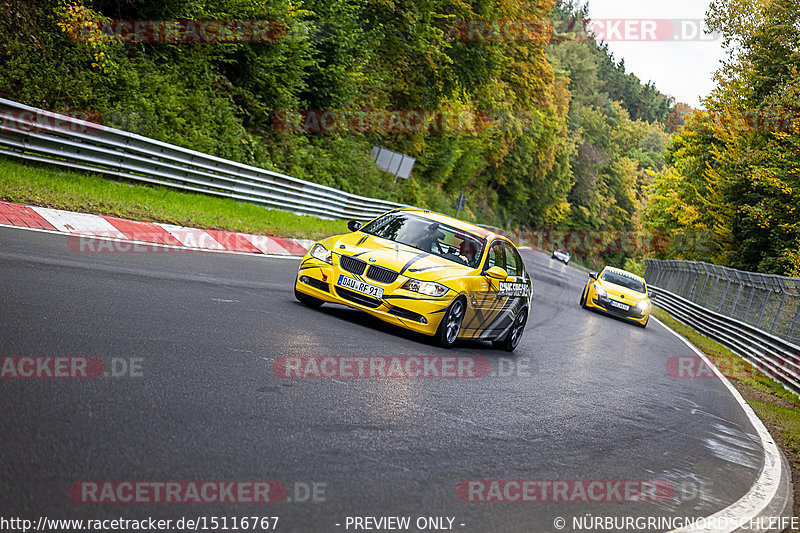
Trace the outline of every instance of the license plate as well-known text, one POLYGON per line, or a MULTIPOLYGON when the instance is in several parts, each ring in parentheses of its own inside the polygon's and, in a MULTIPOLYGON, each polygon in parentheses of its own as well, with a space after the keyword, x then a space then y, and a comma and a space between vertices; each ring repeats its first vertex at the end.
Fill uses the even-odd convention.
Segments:
POLYGON ((630 306, 625 304, 620 303, 612 300, 611 302, 611 306, 620 309, 624 311, 628 311, 630 308, 630 306))
POLYGON ((384 290, 382 288, 342 275, 341 274, 338 280, 338 285, 370 296, 378 299, 382 299, 384 290))

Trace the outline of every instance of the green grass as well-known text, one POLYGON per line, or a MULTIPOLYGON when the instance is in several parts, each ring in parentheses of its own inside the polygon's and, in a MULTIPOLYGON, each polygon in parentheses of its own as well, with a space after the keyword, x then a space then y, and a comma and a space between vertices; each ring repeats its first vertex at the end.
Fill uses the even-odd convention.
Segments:
POLYGON ((51 166, 24 164, 0 156, 0 199, 18 203, 112 216, 142 221, 162 222, 192 227, 285 237, 317 239, 347 231, 345 221, 322 219, 310 216, 302 216, 223 198, 185 192, 160 186, 148 186, 103 178, 99 175, 63 171, 51 166))
MULTIPOLYGON (((787 453, 788 457, 796 456, 800 456, 800 414, 797 409, 791 409, 784 407, 777 406, 767 402, 755 401, 749 401, 750 404, 762 420, 769 426, 778 427, 780 434, 783 438, 783 445, 792 453, 787 453)), ((795 466, 800 465, 800 461, 794 459, 795 466)))

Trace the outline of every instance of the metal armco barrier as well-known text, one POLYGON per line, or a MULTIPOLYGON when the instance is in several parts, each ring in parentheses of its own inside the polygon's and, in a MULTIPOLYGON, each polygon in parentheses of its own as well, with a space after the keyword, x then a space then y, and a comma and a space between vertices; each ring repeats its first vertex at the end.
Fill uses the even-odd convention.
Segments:
POLYGON ((710 310, 754 327, 794 344, 800 344, 800 278, 796 278, 743 271, 702 262, 673 260, 665 261, 647 259, 645 277, 648 283, 669 291, 710 310))
POLYGON ((89 171, 120 178, 234 199, 301 214, 329 218, 368 220, 397 207, 407 207, 402 204, 355 195, 275 172, 216 157, 127 132, 39 109, 0 98, 0 154, 31 161, 43 162, 82 171, 89 171))
MULTIPOLYGON (((663 261, 647 260, 647 270, 645 276, 655 304, 671 314, 676 319, 692 327, 704 335, 715 340, 735 353, 795 394, 800 395, 800 346, 748 323, 711 309, 664 288, 664 281, 690 294, 698 294, 686 285, 697 285, 697 280, 690 283, 685 281, 678 282, 675 277, 669 279, 669 271, 680 271, 674 263, 688 263, 684 261, 663 261), (658 263, 673 263, 668 269, 660 269, 658 263)), ((683 272, 689 272, 688 265, 683 265, 683 272)), ((710 280, 699 279, 701 284, 710 280)), ((786 304, 786 297, 781 300, 786 304)), ((706 267, 714 267, 705 263, 706 267)), ((747 273, 756 276, 760 274, 747 273)))

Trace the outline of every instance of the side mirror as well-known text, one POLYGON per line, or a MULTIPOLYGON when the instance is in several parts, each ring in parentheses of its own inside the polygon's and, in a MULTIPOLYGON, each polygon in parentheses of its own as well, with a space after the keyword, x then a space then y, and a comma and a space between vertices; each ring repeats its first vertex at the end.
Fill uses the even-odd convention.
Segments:
POLYGON ((358 231, 362 226, 363 225, 359 222, 354 220, 352 220, 347 223, 347 228, 352 232, 358 231))
POLYGON ((508 274, 505 269, 498 266, 494 266, 490 268, 484 273, 489 277, 495 279, 501 280, 505 280, 508 278, 508 274))
POLYGON ((594 280, 597 280, 598 278, 597 272, 590 272, 589 275, 590 278, 594 280))

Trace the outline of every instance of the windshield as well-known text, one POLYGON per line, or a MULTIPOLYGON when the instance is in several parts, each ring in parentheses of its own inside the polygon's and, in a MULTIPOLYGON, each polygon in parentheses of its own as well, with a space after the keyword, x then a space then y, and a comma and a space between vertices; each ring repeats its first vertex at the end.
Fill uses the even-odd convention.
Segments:
POLYGON ((601 277, 601 280, 610 283, 624 287, 640 293, 645 293, 645 286, 643 282, 628 275, 612 271, 606 269, 601 277))
POLYGON ((471 234, 431 220, 405 212, 394 212, 381 217, 364 227, 361 231, 389 240, 407 245, 476 269, 481 257, 484 244, 483 240, 471 234))

